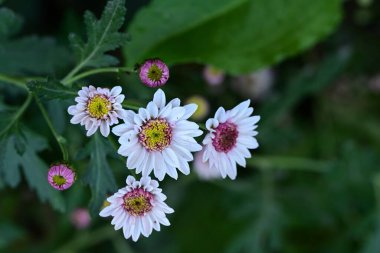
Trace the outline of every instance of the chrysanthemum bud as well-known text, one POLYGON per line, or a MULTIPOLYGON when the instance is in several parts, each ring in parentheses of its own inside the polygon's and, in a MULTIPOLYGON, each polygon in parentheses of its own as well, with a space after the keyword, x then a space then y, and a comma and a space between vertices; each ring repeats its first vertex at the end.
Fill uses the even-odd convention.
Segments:
POLYGON ((158 59, 148 59, 140 68, 140 74, 139 72, 140 79, 146 86, 151 87, 157 87, 162 86, 166 83, 169 78, 169 69, 166 64, 162 61, 158 59))
POLYGON ((48 181, 51 186, 58 190, 65 190, 71 187, 75 180, 75 173, 68 165, 64 164, 55 164, 57 165, 53 165, 49 168, 48 175, 48 181))

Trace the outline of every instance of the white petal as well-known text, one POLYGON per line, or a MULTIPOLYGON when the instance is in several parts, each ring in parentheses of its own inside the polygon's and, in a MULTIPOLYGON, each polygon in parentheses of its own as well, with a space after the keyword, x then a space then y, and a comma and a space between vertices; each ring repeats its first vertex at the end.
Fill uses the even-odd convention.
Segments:
POLYGON ((219 108, 215 114, 215 119, 222 123, 224 123, 227 119, 225 109, 223 107, 219 107, 219 108))
POLYGON ((158 109, 156 104, 152 102, 149 102, 147 108, 147 109, 152 117, 155 118, 157 118, 158 114, 158 109))
POLYGON ((112 88, 110 94, 115 97, 119 95, 121 93, 122 89, 120 86, 116 86, 112 88))
POLYGON ((183 119, 187 119, 189 118, 194 114, 198 107, 198 105, 194 104, 189 104, 182 107, 185 109, 185 113, 182 118, 183 119))
POLYGON ((98 122, 94 122, 90 129, 89 128, 86 134, 88 137, 94 134, 95 133, 99 126, 97 123, 98 122))
POLYGON ((177 156, 173 150, 169 147, 165 149, 164 148, 163 153, 164 157, 166 162, 170 165, 176 168, 179 166, 179 162, 177 156))
POLYGON ((71 115, 75 115, 77 112, 76 106, 74 105, 70 106, 68 109, 68 113, 71 115))
POLYGON ((120 136, 129 130, 130 130, 130 129, 129 125, 125 124, 121 124, 119 125, 118 125, 112 128, 112 132, 117 136, 120 136))
POLYGON ((166 99, 165 94, 161 89, 159 89, 155 92, 154 96, 153 101, 157 106, 160 111, 164 107, 166 103, 166 99))
POLYGON ((107 123, 106 121, 102 121, 100 126, 100 130, 101 134, 105 137, 109 137, 108 136, 110 132, 110 127, 107 123))
POLYGON ((173 99, 167 104, 171 104, 173 108, 175 107, 179 107, 180 105, 180 99, 176 98, 173 99))
POLYGON ((124 101, 125 97, 124 95, 119 95, 115 98, 115 102, 120 104, 124 101))
POLYGON ((76 124, 80 123, 82 119, 86 116, 87 116, 87 114, 83 112, 75 115, 74 116, 70 121, 70 123, 75 124, 76 124))

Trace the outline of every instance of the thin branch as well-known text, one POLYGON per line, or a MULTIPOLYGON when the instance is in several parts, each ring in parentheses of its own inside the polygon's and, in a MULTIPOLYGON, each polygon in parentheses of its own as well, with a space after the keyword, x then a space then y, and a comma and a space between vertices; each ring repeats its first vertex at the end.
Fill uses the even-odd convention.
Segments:
POLYGON ((46 110, 38 98, 35 95, 35 100, 45 120, 51 131, 59 146, 62 153, 63 159, 64 161, 68 161, 68 153, 65 147, 64 146, 64 138, 57 133, 52 123, 46 110))

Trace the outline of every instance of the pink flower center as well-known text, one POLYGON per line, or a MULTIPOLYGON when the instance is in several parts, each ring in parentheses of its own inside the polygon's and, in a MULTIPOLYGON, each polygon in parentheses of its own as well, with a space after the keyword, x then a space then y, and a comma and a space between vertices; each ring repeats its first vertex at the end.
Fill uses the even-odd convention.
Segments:
POLYGON ((164 119, 157 118, 150 120, 141 127, 141 131, 139 133, 139 142, 149 151, 161 151, 170 145, 172 138, 172 129, 168 122, 164 119))
POLYGON ((132 191, 125 194, 123 198, 124 202, 124 209, 131 215, 136 216, 140 216, 144 215, 152 210, 153 206, 152 206, 151 202, 153 199, 153 194, 147 191, 142 188, 137 188, 132 191))
POLYGON ((215 130, 214 137, 212 140, 212 144, 217 152, 221 152, 228 153, 231 149, 235 147, 237 141, 238 133, 237 126, 234 124, 230 122, 226 122, 218 125, 218 126, 215 130))

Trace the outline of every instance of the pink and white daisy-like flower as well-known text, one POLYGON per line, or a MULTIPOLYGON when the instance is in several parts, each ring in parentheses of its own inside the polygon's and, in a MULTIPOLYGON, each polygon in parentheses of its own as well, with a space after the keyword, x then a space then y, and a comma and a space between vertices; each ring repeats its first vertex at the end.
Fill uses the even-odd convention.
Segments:
POLYGON ((197 110, 197 105, 191 104, 180 106, 180 101, 177 97, 166 104, 166 96, 160 88, 154 95, 153 101, 149 102, 146 109, 141 107, 138 112, 128 111, 124 119, 125 123, 117 126, 112 129, 113 133, 120 137, 119 142, 121 145, 118 151, 120 155, 127 157, 127 167, 130 169, 136 169, 136 173, 142 172, 142 176, 147 176, 153 171, 156 178, 162 181, 166 174, 176 179, 178 178, 177 169, 187 175, 190 171, 188 162, 193 160, 192 152, 200 151, 203 148, 195 141, 194 137, 200 136, 202 132, 197 124, 186 120, 197 110))
POLYGON ((225 79, 225 75, 224 71, 216 68, 210 65, 209 65, 205 67, 203 71, 203 76, 207 83, 212 86, 217 86, 223 83, 224 79, 225 79))
POLYGON ((73 124, 79 124, 84 125, 87 132, 87 136, 93 135, 99 127, 101 133, 105 138, 110 134, 110 126, 118 123, 118 118, 123 118, 125 115, 125 110, 123 109, 121 104, 126 96, 121 94, 122 88, 119 86, 114 87, 110 90, 107 88, 95 88, 93 85, 88 87, 84 87, 78 92, 79 96, 74 99, 78 104, 68 107, 68 113, 73 116, 70 122, 73 124))
POLYGON ((55 165, 51 166, 48 172, 48 181, 51 186, 58 190, 65 190, 71 187, 75 180, 75 173, 68 165, 64 164, 57 164, 59 165, 55 165))
POLYGON ((139 182, 132 176, 128 176, 126 183, 126 187, 120 189, 113 195, 107 199, 110 205, 104 208, 100 213, 101 218, 111 216, 113 217, 111 224, 115 226, 115 230, 123 229, 124 237, 127 239, 131 237, 133 241, 137 241, 140 235, 147 237, 152 233, 153 229, 160 232, 160 225, 169 226, 170 224, 165 214, 173 213, 175 211, 165 203, 166 197, 162 192, 157 181, 153 180, 149 177, 143 177, 139 182))
POLYGON ((201 151, 196 153, 195 152, 194 159, 194 164, 193 164, 195 171, 201 180, 209 180, 220 179, 222 178, 220 173, 218 169, 214 167, 210 167, 208 162, 203 162, 203 156, 204 150, 201 151))
POLYGON ((254 131, 257 127, 256 123, 260 120, 260 116, 251 116, 253 108, 249 106, 251 100, 247 100, 238 105, 231 110, 225 111, 225 108, 220 107, 215 114, 215 117, 207 120, 206 127, 209 131, 203 141, 204 146, 203 162, 208 162, 210 167, 217 169, 220 171, 222 177, 224 178, 228 175, 231 179, 235 179, 237 175, 236 163, 243 167, 246 167, 246 158, 250 158, 251 155, 248 149, 255 149, 259 146, 255 137, 259 132, 254 131))
POLYGON ((83 229, 88 228, 91 222, 91 218, 88 209, 84 208, 77 208, 71 213, 70 218, 71 223, 78 229, 83 229))
POLYGON ((151 59, 146 61, 145 61, 143 65, 140 67, 140 71, 139 73, 140 79, 146 86, 151 87, 157 87, 162 86, 166 83, 169 78, 169 69, 166 64, 162 61, 158 59, 151 59))

